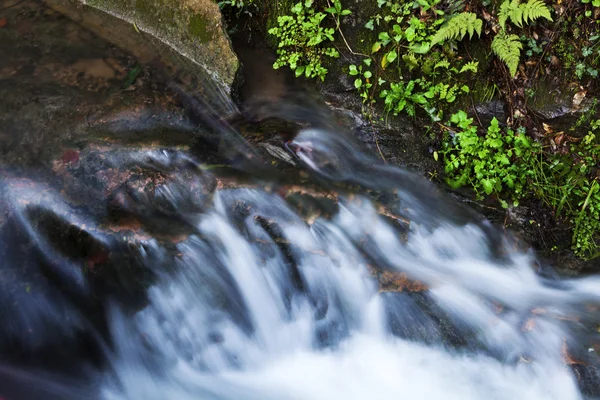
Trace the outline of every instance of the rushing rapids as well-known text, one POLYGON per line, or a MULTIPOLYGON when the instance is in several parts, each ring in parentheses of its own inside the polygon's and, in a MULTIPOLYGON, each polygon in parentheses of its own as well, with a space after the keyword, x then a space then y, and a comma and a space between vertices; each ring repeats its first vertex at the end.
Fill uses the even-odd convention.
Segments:
POLYGON ((14 40, 0 41, 0 48, 19 57, 0 58, 0 400, 72 399, 125 400, 153 399, 302 400, 417 398, 422 399, 574 399, 600 397, 598 322, 600 318, 600 277, 564 279, 537 258, 527 246, 436 189, 430 182, 404 169, 382 163, 361 146, 325 110, 305 100, 256 105, 255 113, 289 122, 293 134, 274 134, 266 142, 241 132, 176 85, 141 84, 133 90, 113 91, 93 74, 74 70, 62 55, 84 50, 80 65, 95 65, 105 57, 125 72, 128 58, 59 16, 39 9, 42 5, 25 0, 11 9, 11 18, 30 23, 2 35, 14 34, 14 40), (22 31, 33 27, 60 35, 60 41, 32 33, 36 46, 22 40, 22 31), (31 68, 22 68, 18 60, 32 58, 31 68))
MULTIPOLYGON (((535 255, 438 191, 429 182, 405 170, 380 163, 330 126, 303 130, 285 146, 295 164, 313 176, 322 191, 321 197, 307 189, 317 210, 307 218, 306 204, 281 191, 285 184, 257 179, 250 187, 230 187, 224 179, 212 176, 201 155, 182 148, 135 149, 90 147, 78 153, 76 163, 69 156, 54 164, 54 175, 23 176, 3 170, 1 197, 8 212, 2 227, 3 275, 0 303, 4 323, 0 331, 0 345, 9 360, 1 368, 0 394, 7 399, 43 398, 156 399, 354 399, 398 397, 476 399, 486 398, 575 399, 598 393, 593 329, 600 299, 600 278, 560 280, 549 271, 537 273, 535 255), (70 193, 59 186, 87 173, 97 179, 109 172, 112 178, 82 192, 70 193), (384 290, 380 275, 402 276, 384 290), (122 221, 136 220, 135 229, 122 221)), ((237 148, 237 167, 263 172, 269 169, 250 148, 237 148)), ((229 143, 244 144, 231 127, 218 123, 229 143)), ((105 119, 103 128, 114 129, 105 119)))

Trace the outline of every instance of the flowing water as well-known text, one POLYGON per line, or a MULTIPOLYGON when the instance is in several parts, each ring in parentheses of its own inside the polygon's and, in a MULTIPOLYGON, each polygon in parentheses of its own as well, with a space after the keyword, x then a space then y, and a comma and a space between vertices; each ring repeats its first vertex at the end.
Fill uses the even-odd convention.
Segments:
MULTIPOLYGON (((600 278, 561 280, 536 272, 534 253, 517 248, 516 242, 436 190, 429 182, 402 169, 384 165, 355 146, 342 132, 309 127, 284 146, 297 168, 304 168, 324 186, 339 188, 330 213, 307 218, 267 181, 247 187, 214 187, 206 166, 192 152, 161 149, 115 151, 123 169, 147 165, 169 177, 154 186, 152 197, 134 194, 119 203, 123 209, 175 231, 180 226, 185 233, 167 247, 152 228, 140 228, 124 253, 134 254, 140 266, 152 272, 147 303, 133 311, 123 309, 119 302, 104 303, 108 315, 105 339, 97 338, 107 364, 100 368, 88 366, 83 380, 35 375, 5 366, 3 375, 12 379, 6 397, 33 381, 45 398, 156 399, 380 399, 409 397, 427 399, 582 399, 578 377, 596 383, 593 367, 576 369, 594 364, 593 321, 600 299, 600 278), (406 279, 392 290, 382 290, 377 275, 386 272, 403 272, 406 279), (208 196, 193 192, 193 182, 211 189, 208 196)), ((14 178, 4 173, 2 195, 12 211, 13 229, 4 228, 2 239, 11 251, 4 254, 5 270, 15 274, 23 272, 16 263, 50 263, 59 279, 79 284, 63 289, 75 293, 68 297, 58 291, 4 290, 1 295, 7 323, 0 329, 6 344, 28 330, 31 335, 23 346, 33 348, 56 337, 69 336, 87 319, 70 302, 90 291, 85 273, 73 256, 62 255, 40 217, 32 222, 40 210, 51 213, 67 227, 76 226, 112 251, 116 245, 92 226, 93 216, 64 201, 61 194, 37 179, 14 178), (19 242, 35 244, 38 256, 25 259, 17 257, 19 242), (19 309, 6 311, 7 304, 19 309)), ((79 163, 84 169, 93 156, 81 155, 79 163)))
MULTIPOLYGON (((176 87, 117 92, 110 95, 86 92, 80 82, 42 82, 67 76, 46 71, 66 71, 60 45, 25 44, 12 50, 13 40, 0 43, 19 58, 0 60, 0 106, 18 107, 19 113, 0 111, 0 400, 59 399, 138 400, 144 399, 303 400, 416 398, 421 399, 575 399, 600 397, 598 322, 600 318, 600 277, 562 279, 519 240, 437 190, 430 182, 406 170, 383 163, 358 144, 322 107, 302 101, 261 104, 261 112, 303 127, 292 136, 269 141, 248 140, 204 104, 176 87), (167 93, 174 88, 193 117, 184 117, 167 93), (43 57, 27 68, 10 64, 31 55, 43 57)), ((69 25, 51 13, 37 11, 41 5, 25 2, 28 8, 11 13, 9 21, 21 21, 15 38, 47 23, 60 32, 69 25)), ((112 47, 90 46, 88 42, 75 46, 96 64, 112 47)), ((112 54, 110 66, 126 58, 112 54)), ((64 37, 92 39, 81 33, 64 37)))

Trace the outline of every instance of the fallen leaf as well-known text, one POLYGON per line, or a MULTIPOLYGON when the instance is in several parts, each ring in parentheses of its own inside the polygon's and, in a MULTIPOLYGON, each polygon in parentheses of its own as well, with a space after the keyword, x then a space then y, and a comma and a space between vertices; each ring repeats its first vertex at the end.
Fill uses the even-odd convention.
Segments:
POLYGON ((578 92, 573 96, 573 100, 572 102, 574 107, 579 107, 586 96, 586 92, 587 93, 584 89, 583 91, 578 92))
POLYGON ((7 20, 4 16, 3 18, 0 18, 0 28, 4 28, 7 24, 7 20))
POLYGON ((422 292, 428 290, 428 287, 420 281, 409 279, 405 273, 388 271, 384 271, 379 274, 380 291, 385 292, 401 292, 405 291, 412 292, 422 292))

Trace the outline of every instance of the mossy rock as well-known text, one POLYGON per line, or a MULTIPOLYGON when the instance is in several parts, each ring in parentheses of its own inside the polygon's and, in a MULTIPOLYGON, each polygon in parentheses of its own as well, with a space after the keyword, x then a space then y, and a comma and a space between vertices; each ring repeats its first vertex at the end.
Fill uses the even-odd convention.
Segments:
MULTIPOLYGON (((147 33, 151 35, 191 60, 202 69, 205 74, 213 80, 218 87, 229 94, 239 65, 237 57, 231 47, 230 40, 226 33, 219 8, 215 1, 211 0, 80 0, 85 4, 117 17, 135 25, 135 29, 147 33)), ((70 0, 53 0, 49 3, 63 2, 68 4, 70 0)), ((135 36, 135 30, 130 33, 135 36)))

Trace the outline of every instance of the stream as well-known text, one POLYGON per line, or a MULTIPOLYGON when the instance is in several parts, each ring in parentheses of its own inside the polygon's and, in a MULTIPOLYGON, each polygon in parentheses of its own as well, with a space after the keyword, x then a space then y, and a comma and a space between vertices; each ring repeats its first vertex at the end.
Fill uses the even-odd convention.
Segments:
POLYGON ((147 70, 133 87, 113 89, 135 65, 133 59, 38 3, 26 1, 10 10, 9 21, 20 21, 14 31, 0 30, 0 50, 14 56, 0 59, 0 379, 0 400, 57 399, 136 400, 140 399, 305 400, 414 398, 421 399, 569 399, 600 398, 599 358, 600 277, 563 278, 522 241, 451 198, 426 179, 400 167, 386 164, 360 144, 322 104, 305 96, 260 106, 264 113, 295 128, 293 134, 248 135, 257 126, 233 123, 199 96, 147 70), (29 29, 29 41, 3 40, 29 29), (66 60, 63 54, 77 54, 82 61, 66 60))

